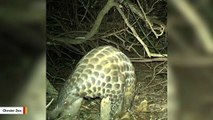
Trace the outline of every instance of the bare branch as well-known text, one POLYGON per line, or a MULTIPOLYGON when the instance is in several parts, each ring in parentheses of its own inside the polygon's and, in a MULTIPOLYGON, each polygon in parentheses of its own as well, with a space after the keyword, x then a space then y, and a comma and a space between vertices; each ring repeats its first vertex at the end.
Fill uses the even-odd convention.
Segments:
POLYGON ((86 34, 85 37, 76 37, 75 39, 78 40, 80 38, 80 39, 84 39, 85 41, 89 39, 97 33, 103 18, 106 14, 106 12, 107 14, 109 10, 115 5, 114 0, 108 0, 108 1, 104 7, 99 13, 92 28, 89 33, 86 34))
POLYGON ((118 5, 117 3, 116 8, 121 15, 124 20, 126 24, 130 29, 132 32, 134 37, 141 43, 145 50, 149 58, 150 57, 163 57, 168 56, 166 54, 164 55, 157 54, 153 53, 151 53, 147 46, 141 38, 140 38, 135 29, 129 22, 125 15, 119 6, 119 3, 118 5))

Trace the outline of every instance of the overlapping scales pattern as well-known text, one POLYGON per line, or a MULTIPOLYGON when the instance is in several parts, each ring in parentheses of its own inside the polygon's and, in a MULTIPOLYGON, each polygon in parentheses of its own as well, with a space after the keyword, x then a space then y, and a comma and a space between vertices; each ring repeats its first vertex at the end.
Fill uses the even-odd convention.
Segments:
POLYGON ((133 99, 135 86, 135 75, 134 68, 128 57, 119 50, 111 46, 102 46, 92 50, 81 59, 77 65, 73 73, 66 82, 59 95, 58 104, 56 111, 60 112, 63 116, 68 115, 72 116, 75 115, 80 107, 81 101, 83 97, 90 98, 97 98, 95 97, 104 98, 109 97, 111 102, 111 115, 116 114, 122 111, 122 110, 130 108, 133 99))

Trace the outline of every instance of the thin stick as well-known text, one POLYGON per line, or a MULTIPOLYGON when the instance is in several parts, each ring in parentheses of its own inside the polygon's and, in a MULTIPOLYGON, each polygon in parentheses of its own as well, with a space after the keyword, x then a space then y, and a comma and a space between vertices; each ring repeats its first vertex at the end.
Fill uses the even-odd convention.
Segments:
POLYGON ((142 63, 149 62, 157 62, 168 61, 168 59, 166 58, 159 58, 145 59, 133 59, 135 58, 131 59, 130 58, 131 62, 139 63, 138 62, 142 63))

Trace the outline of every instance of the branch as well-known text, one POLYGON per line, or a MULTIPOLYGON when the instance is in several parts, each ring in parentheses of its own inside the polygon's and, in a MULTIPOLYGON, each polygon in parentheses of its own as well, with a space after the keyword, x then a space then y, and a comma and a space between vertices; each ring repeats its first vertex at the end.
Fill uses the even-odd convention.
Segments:
POLYGON ((88 40, 89 39, 97 33, 100 25, 104 16, 107 14, 105 13, 108 13, 111 8, 115 5, 114 0, 108 0, 108 1, 104 7, 99 13, 93 26, 90 32, 85 35, 85 40, 88 40))
POLYGON ((163 34, 165 30, 165 25, 162 23, 156 20, 152 21, 147 17, 145 12, 140 4, 141 3, 137 0, 137 2, 139 6, 139 7, 135 5, 129 0, 125 0, 124 3, 125 6, 129 7, 132 12, 139 16, 142 20, 146 22, 146 23, 149 27, 155 36, 157 38, 162 35, 163 35, 163 34), (158 27, 153 25, 155 24, 159 25, 158 27), (156 31, 156 30, 160 32, 158 34, 156 31))
POLYGON ((97 33, 99 28, 102 21, 102 20, 106 14, 107 13, 108 13, 110 9, 114 6, 115 6, 115 4, 114 0, 108 0, 108 1, 104 7, 99 13, 91 30, 84 36, 72 38, 68 36, 61 37, 55 38, 51 36, 48 37, 54 41, 63 42, 61 43, 70 44, 81 44, 86 41, 92 37, 97 33))
POLYGON ((130 29, 132 32, 134 37, 141 43, 144 48, 146 53, 147 53, 148 57, 164 57, 168 55, 165 55, 167 54, 163 55, 152 53, 150 52, 147 46, 139 36, 134 28, 129 22, 125 15, 119 6, 119 4, 116 4, 116 8, 121 15, 124 20, 126 24, 130 29))

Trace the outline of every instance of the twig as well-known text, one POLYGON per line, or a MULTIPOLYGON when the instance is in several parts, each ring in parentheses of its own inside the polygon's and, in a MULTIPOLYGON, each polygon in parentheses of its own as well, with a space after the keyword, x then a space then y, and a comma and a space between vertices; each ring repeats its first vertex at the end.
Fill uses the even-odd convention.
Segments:
POLYGON ((51 41, 56 41, 61 42, 67 44, 80 44, 86 41, 92 37, 97 33, 103 18, 109 11, 114 5, 115 7, 115 3, 114 0, 108 0, 108 1, 104 7, 99 13, 92 28, 85 36, 81 36, 73 38, 72 38, 68 36, 61 37, 55 38, 57 37, 53 37, 49 38, 53 40, 51 41))
MULTIPOLYGON (((158 67, 165 63, 166 62, 163 62, 155 66, 153 70, 153 74, 151 79, 148 84, 144 87, 144 89, 148 88, 155 79, 157 75, 156 71, 158 67)), ((160 71, 161 71, 161 70, 160 69, 160 71)), ((158 74, 159 74, 159 73, 158 72, 158 74)))
POLYGON ((89 5, 90 0, 89 2, 88 0, 86 7, 84 3, 82 3, 84 2, 80 0, 80 1, 83 6, 85 10, 85 12, 83 16, 80 21, 81 23, 83 21, 89 11, 88 9, 89 5))
POLYGON ((137 59, 131 58, 131 60, 130 58, 131 62, 143 62, 141 63, 148 62, 158 62, 167 61, 169 59, 165 58, 158 58, 144 59, 137 59))
POLYGON ((145 21, 155 36, 157 38, 162 35, 163 35, 165 29, 165 25, 156 23, 157 24, 159 25, 159 28, 156 29, 160 31, 159 33, 156 32, 153 23, 151 23, 151 22, 146 15, 146 14, 141 5, 139 1, 137 0, 137 2, 139 6, 139 7, 135 5, 129 0, 126 0, 124 1, 125 5, 129 7, 131 11, 138 15, 143 21, 145 21))
POLYGON ((120 7, 119 8, 119 4, 116 4, 116 8, 121 15, 124 20, 126 24, 130 29, 132 32, 134 37, 141 43, 145 50, 149 58, 150 57, 163 57, 168 56, 166 54, 164 55, 153 53, 150 52, 147 46, 139 36, 134 28, 129 22, 125 15, 122 11, 120 7))
POLYGON ((155 4, 156 4, 161 0, 156 0, 152 5, 148 12, 145 13, 148 14, 154 9, 155 4))
POLYGON ((167 83, 167 79, 166 81, 163 81, 153 85, 147 86, 147 87, 143 89, 143 91, 149 88, 151 88, 162 84, 167 83))
POLYGON ((117 38, 121 41, 122 41, 123 45, 125 45, 125 40, 116 34, 113 35, 117 38))
POLYGON ((128 28, 127 27, 125 28, 114 32, 101 36, 101 38, 104 38, 112 36, 115 34, 116 34, 126 31, 128 28))
MULTIPOLYGON (((67 81, 65 79, 60 77, 54 76, 47 72, 47 76, 48 74, 51 78, 56 79, 58 79, 63 81, 67 81)), ((48 79, 48 81, 49 81, 49 80, 48 79)))
POLYGON ((137 0, 137 2, 139 6, 139 7, 141 10, 141 12, 137 11, 140 12, 138 14, 142 12, 142 16, 143 15, 146 22, 149 26, 151 30, 154 34, 156 37, 157 38, 162 35, 163 35, 165 28, 166 27, 162 24, 158 24, 160 25, 160 28, 156 28, 158 29, 154 28, 154 26, 153 25, 147 17, 145 12, 142 7, 139 1, 140 0, 137 0), (161 33, 157 33, 155 30, 155 29, 161 31, 159 32, 161 33))
POLYGON ((52 98, 50 102, 46 105, 46 109, 49 107, 54 100, 54 98, 52 98))
POLYGON ((141 58, 143 58, 143 56, 139 54, 135 48, 133 47, 129 47, 128 49, 130 50, 130 48, 141 58))
POLYGON ((133 26, 131 25, 126 17, 118 5, 116 7, 118 11, 121 15, 127 25, 131 30, 133 33, 134 37, 136 37, 138 41, 142 44, 148 56, 151 57, 151 54, 147 46, 142 40, 139 36, 134 28, 135 27, 131 27, 133 26))
POLYGON ((109 43, 111 43, 115 45, 116 45, 117 49, 119 46, 116 42, 109 40, 105 38, 100 39, 103 40, 109 43))
MULTIPOLYGON (((89 33, 87 33, 84 37, 85 41, 89 39, 96 34, 102 21, 102 20, 106 13, 108 13, 108 12, 115 4, 114 5, 114 0, 108 0, 108 1, 104 7, 99 13, 92 28, 89 33)), ((79 37, 75 38, 78 39, 79 39, 79 37)))

